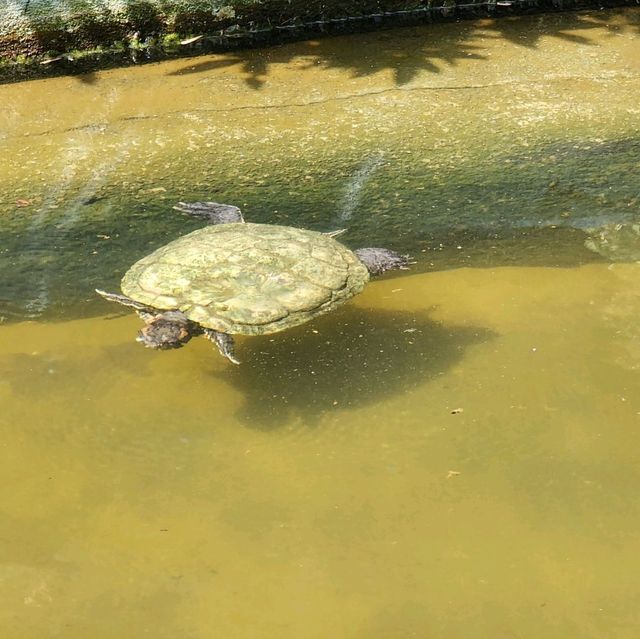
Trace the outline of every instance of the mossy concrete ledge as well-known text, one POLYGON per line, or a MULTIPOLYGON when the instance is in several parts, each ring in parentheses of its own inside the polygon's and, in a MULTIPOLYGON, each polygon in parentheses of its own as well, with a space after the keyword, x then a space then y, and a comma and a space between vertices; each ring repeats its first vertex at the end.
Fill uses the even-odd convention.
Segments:
POLYGON ((218 0, 0 0, 0 56, 35 56, 50 53, 59 53, 128 44, 141 43, 150 38, 159 38, 172 33, 183 34, 193 31, 208 32, 223 29, 231 25, 236 19, 235 6, 251 4, 242 0, 233 4, 218 0))
POLYGON ((320 34, 362 31, 380 27, 429 21, 545 11, 637 5, 639 0, 220 0, 0 0, 0 82, 51 74, 82 72, 116 64, 124 64, 177 55, 254 46, 320 34))

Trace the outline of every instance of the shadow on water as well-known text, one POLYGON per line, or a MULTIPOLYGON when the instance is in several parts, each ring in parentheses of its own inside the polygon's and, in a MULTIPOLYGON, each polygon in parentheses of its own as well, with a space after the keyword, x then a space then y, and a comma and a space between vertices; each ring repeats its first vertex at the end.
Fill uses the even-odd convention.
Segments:
POLYGON ((215 59, 198 62, 191 60, 182 68, 167 75, 204 73, 239 64, 242 68, 247 86, 257 90, 263 87, 273 65, 289 64, 301 57, 307 59, 306 68, 346 69, 354 78, 369 76, 384 70, 391 70, 396 85, 401 86, 410 82, 422 72, 439 74, 444 66, 455 67, 459 60, 489 60, 484 47, 478 44, 479 39, 502 39, 530 49, 537 48, 542 37, 550 37, 583 46, 599 46, 587 36, 572 32, 606 28, 612 36, 629 31, 640 33, 640 24, 635 15, 622 11, 610 11, 605 17, 594 13, 574 14, 548 14, 537 17, 539 24, 532 28, 531 17, 518 17, 476 21, 459 25, 455 30, 445 27, 439 31, 439 25, 412 27, 374 34, 378 47, 353 47, 353 39, 359 36, 350 36, 345 40, 346 46, 340 46, 341 39, 312 40, 293 45, 280 46, 254 51, 229 53, 215 59), (408 41, 416 44, 412 47, 408 47, 408 41))
POLYGON ((323 415, 361 406, 385 401, 444 373, 463 357, 468 347, 495 337, 495 333, 482 327, 456 327, 446 326, 414 313, 374 310, 349 307, 308 325, 279 334, 245 341, 238 352, 244 363, 224 372, 223 378, 243 395, 245 403, 238 416, 246 426, 263 430, 279 428, 297 416, 307 425, 313 425, 323 415))
POLYGON ((76 80, 77 80, 83 84, 91 85, 96 83, 99 77, 97 72, 87 72, 74 76, 76 80))
POLYGON ((182 75, 208 72, 241 64, 246 84, 253 89, 261 89, 265 83, 272 65, 289 64, 298 58, 306 59, 301 70, 318 67, 329 69, 334 68, 348 70, 354 78, 370 76, 383 70, 392 70, 395 83, 400 86, 406 84, 423 71, 439 73, 442 64, 454 66, 459 59, 485 59, 479 52, 482 48, 466 41, 472 37, 472 29, 441 38, 438 44, 424 44, 424 32, 410 32, 399 34, 382 33, 375 36, 381 46, 362 49, 351 46, 339 47, 335 40, 308 41, 297 45, 271 48, 257 52, 252 51, 226 54, 223 59, 209 60, 195 63, 191 61, 188 65, 167 75, 182 75), (416 41, 415 49, 408 51, 407 40, 416 41))
MULTIPOLYGON (((233 388, 242 398, 236 417, 247 428, 272 431, 297 422, 304 428, 314 427, 321 418, 331 415, 338 419, 347 410, 389 401, 441 375, 463 359, 468 348, 496 337, 496 333, 481 326, 452 326, 432 321, 427 315, 428 309, 420 313, 348 306, 322 318, 279 334, 239 339, 237 353, 243 364, 234 366, 222 360, 214 347, 206 343, 198 366, 192 366, 189 385, 197 384, 199 414, 215 414, 220 400, 220 382, 233 388)), ((73 402, 75 410, 84 415, 118 387, 122 379, 145 378, 144 386, 155 387, 153 403, 146 394, 138 398, 151 422, 164 416, 178 410, 184 400, 175 395, 175 379, 158 374, 158 362, 171 363, 172 353, 153 353, 134 343, 134 332, 121 342, 95 347, 62 348, 56 343, 36 351, 8 354, 0 358, 0 385, 5 385, 14 396, 56 403, 73 402)), ((125 409, 125 414, 136 414, 140 407, 135 400, 125 409)))

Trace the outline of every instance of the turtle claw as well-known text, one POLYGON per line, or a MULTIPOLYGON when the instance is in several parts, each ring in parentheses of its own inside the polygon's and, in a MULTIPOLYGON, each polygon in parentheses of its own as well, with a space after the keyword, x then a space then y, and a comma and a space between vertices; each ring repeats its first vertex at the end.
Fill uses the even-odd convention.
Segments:
POLYGON ((204 329, 205 336, 216 345, 221 354, 234 364, 239 365, 240 361, 235 357, 234 348, 234 341, 231 335, 210 329, 204 329))
POLYGON ((329 237, 334 238, 342 235, 347 232, 347 229, 339 229, 331 231, 325 232, 323 234, 329 237))

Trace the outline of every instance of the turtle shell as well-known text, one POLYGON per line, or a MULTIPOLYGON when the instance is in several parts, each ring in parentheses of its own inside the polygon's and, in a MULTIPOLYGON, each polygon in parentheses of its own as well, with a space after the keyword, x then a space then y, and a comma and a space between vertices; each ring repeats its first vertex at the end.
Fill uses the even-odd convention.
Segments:
POLYGON ((231 334, 269 334, 295 326, 332 310, 361 291, 369 279, 369 272, 353 252, 329 236, 317 232, 289 227, 246 223, 234 223, 205 227, 184 236, 158 249, 134 264, 124 276, 121 286, 124 294, 142 303, 161 310, 180 309, 190 319, 204 327, 231 334))

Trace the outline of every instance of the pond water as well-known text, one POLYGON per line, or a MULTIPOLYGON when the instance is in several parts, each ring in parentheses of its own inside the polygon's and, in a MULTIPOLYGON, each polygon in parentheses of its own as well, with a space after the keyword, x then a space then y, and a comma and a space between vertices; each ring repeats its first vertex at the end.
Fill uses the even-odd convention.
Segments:
POLYGON ((0 87, 0 452, 0 630, 9 638, 314 638, 637 638, 640 621, 639 461, 640 379, 640 10, 623 10, 410 28, 0 87), (241 205, 248 220, 326 229, 348 228, 342 239, 349 246, 383 245, 411 254, 417 262, 409 273, 386 275, 335 313, 282 334, 238 339, 239 367, 226 362, 203 338, 171 353, 148 351, 134 341, 140 320, 96 298, 94 287, 114 289, 131 262, 199 224, 170 209, 176 201, 211 199, 241 205))

